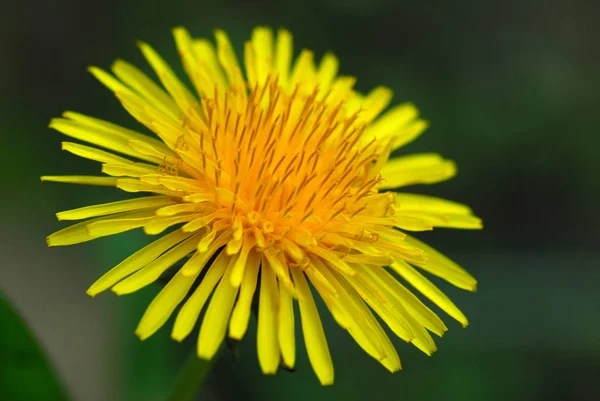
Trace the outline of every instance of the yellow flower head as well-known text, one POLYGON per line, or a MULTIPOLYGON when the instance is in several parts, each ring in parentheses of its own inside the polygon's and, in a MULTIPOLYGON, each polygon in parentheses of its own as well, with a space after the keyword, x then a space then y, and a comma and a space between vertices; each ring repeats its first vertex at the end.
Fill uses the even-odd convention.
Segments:
POLYGON ((461 288, 474 291, 477 281, 449 259, 404 232, 430 230, 434 227, 481 228, 481 221, 464 205, 432 197, 386 191, 407 185, 439 182, 455 175, 454 163, 435 154, 421 154, 389 159, 390 153, 416 138, 427 127, 412 104, 401 104, 384 112, 391 98, 391 90, 380 86, 365 96, 353 91, 354 78, 337 75, 338 60, 328 53, 316 65, 312 51, 303 50, 294 61, 291 33, 280 29, 275 38, 270 28, 256 28, 244 49, 244 74, 225 32, 216 31, 216 46, 206 39, 193 39, 183 27, 174 30, 175 42, 194 91, 189 90, 150 46, 140 42, 140 49, 162 83, 162 87, 132 65, 119 59, 112 65, 112 74, 95 67, 89 70, 114 93, 128 112, 156 135, 150 136, 71 111, 52 121, 50 126, 66 135, 104 149, 64 141, 63 150, 102 163, 103 176, 45 176, 42 180, 115 187, 127 192, 144 192, 146 196, 57 213, 59 220, 85 220, 48 236, 49 246, 75 244, 141 227, 150 235, 164 234, 105 274, 86 291, 91 297, 109 288, 119 295, 132 293, 152 283, 181 260, 183 264, 149 306, 135 331, 142 340, 157 332, 180 304, 171 334, 178 342, 190 334, 206 305, 196 349, 200 358, 212 359, 226 335, 240 341, 247 330, 254 297, 258 300, 257 358, 264 373, 273 375, 281 364, 294 368, 296 352, 294 302, 299 306, 302 329, 310 361, 322 385, 334 383, 334 369, 313 295, 315 289, 337 322, 355 339, 359 346, 391 372, 401 369, 399 356, 374 314, 378 315, 396 335, 430 355, 436 348, 429 332, 442 336, 447 326, 397 279, 397 275, 466 327, 468 319, 419 270, 434 274, 461 288))

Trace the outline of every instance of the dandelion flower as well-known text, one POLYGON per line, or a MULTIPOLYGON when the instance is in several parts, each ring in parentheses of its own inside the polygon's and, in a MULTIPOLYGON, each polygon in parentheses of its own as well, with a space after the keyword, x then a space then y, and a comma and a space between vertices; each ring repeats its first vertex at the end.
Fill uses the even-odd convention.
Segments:
POLYGON ((427 127, 412 104, 401 104, 386 110, 393 93, 381 86, 364 95, 353 90, 354 78, 337 74, 339 60, 328 52, 316 63, 312 51, 304 50, 294 60, 291 33, 282 29, 276 33, 259 26, 245 44, 243 68, 238 61, 226 33, 216 30, 216 45, 205 39, 193 39, 183 27, 174 29, 175 43, 193 90, 186 86, 150 45, 138 44, 162 86, 125 60, 117 60, 108 72, 94 66, 88 70, 117 97, 125 109, 154 135, 148 135, 72 111, 52 120, 49 127, 92 146, 63 141, 62 150, 102 163, 102 176, 44 176, 44 181, 105 186, 144 196, 56 213, 59 220, 82 220, 47 237, 48 246, 72 245, 138 228, 158 238, 108 271, 86 291, 92 297, 110 288, 119 295, 132 293, 155 282, 170 268, 177 270, 147 308, 135 332, 142 340, 150 337, 176 313, 171 335, 178 342, 190 335, 205 308, 197 341, 197 355, 207 360, 214 356, 226 336, 240 341, 246 333, 254 298, 257 302, 257 353, 263 373, 274 374, 280 365, 294 368, 296 351, 294 302, 297 306, 309 361, 323 386, 334 382, 334 369, 315 299, 318 294, 339 325, 347 330, 361 348, 393 373, 401 368, 399 357, 379 319, 396 335, 429 355, 437 349, 429 332, 441 336, 447 329, 441 319, 404 285, 408 284, 466 327, 468 319, 421 271, 437 276, 463 289, 474 291, 477 281, 457 264, 405 232, 430 230, 436 227, 479 229, 481 222, 466 205, 428 196, 395 192, 400 187, 415 184, 431 184, 452 178, 456 164, 433 153, 390 158, 392 152, 417 138, 427 127))

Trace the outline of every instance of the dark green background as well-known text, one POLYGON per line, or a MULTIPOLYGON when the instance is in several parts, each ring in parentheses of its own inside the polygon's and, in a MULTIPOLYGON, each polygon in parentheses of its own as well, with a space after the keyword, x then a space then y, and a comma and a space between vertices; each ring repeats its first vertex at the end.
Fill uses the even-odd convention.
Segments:
MULTIPOLYGON (((103 272, 147 241, 142 233, 130 233, 74 247, 47 249, 43 237, 61 227, 52 214, 58 211, 119 198, 116 190, 39 183, 40 174, 95 174, 100 166, 60 151, 61 135, 46 128, 50 119, 68 108, 140 129, 120 107, 116 99, 84 70, 93 63, 106 68, 119 56, 148 70, 133 41, 140 39, 150 42, 174 65, 179 61, 169 30, 183 24, 196 36, 210 36, 216 26, 228 31, 239 52, 254 25, 285 26, 294 32, 296 48, 313 48, 318 55, 332 49, 341 59, 341 73, 357 76, 361 92, 382 84, 395 90, 394 102, 414 101, 432 127, 405 151, 437 151, 457 161, 460 175, 449 183, 410 189, 466 202, 485 220, 484 232, 438 231, 420 237, 455 258, 479 279, 479 291, 473 295, 439 283, 471 319, 467 330, 444 316, 450 330, 438 343, 440 350, 431 358, 396 340, 404 370, 392 376, 365 355, 326 313, 322 313, 336 369, 336 386, 320 388, 300 343, 297 373, 280 372, 276 377, 261 376, 256 358, 254 328, 241 346, 238 364, 225 351, 202 393, 207 400, 471 400, 475 401, 562 400, 600 400, 600 308, 598 235, 600 69, 600 7, 593 1, 394 1, 390 0, 262 1, 121 1, 90 2, 64 0, 30 2, 3 2, 0 20, 0 114, 2 197, 0 288, 30 325, 73 400, 166 400, 178 367, 193 343, 172 343, 165 328, 143 344, 132 334, 146 304, 158 290, 158 285, 119 300, 111 293, 89 300, 84 290, 103 272)), ((19 401, 6 387, 45 387, 33 366, 14 363, 15 353, 4 353, 0 362, 0 400, 19 401)))

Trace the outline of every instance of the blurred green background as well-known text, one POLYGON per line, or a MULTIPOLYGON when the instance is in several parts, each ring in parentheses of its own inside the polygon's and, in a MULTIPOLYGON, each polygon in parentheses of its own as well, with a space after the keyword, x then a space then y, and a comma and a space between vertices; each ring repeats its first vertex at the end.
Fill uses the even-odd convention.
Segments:
MULTIPOLYGON (((600 106, 600 9, 595 1, 465 1, 319 0, 291 1, 241 0, 203 1, 112 0, 98 2, 61 1, 3 2, 0 29, 0 115, 2 195, 0 290, 31 328, 71 400, 151 401, 167 399, 177 371, 193 342, 178 344, 169 339, 167 327, 143 343, 132 334, 145 306, 160 287, 154 286, 120 300, 110 293, 91 300, 84 293, 91 282, 146 241, 142 232, 129 233, 73 247, 46 249, 45 236, 62 227, 54 218, 54 212, 119 198, 118 191, 40 183, 40 174, 95 174, 99 166, 60 151, 61 135, 46 128, 50 118, 70 109, 140 129, 113 97, 84 70, 93 63, 106 68, 119 56, 148 70, 133 41, 141 38, 155 46, 174 66, 179 62, 169 29, 183 24, 196 36, 211 36, 215 26, 228 31, 239 52, 253 25, 285 26, 294 32, 296 49, 333 50, 341 60, 341 72, 358 77, 357 88, 364 92, 381 83, 395 90, 394 102, 414 101, 432 124, 427 133, 405 151, 437 151, 457 161, 460 174, 452 182, 410 189, 468 203, 485 220, 484 232, 438 231, 420 236, 461 263, 479 279, 479 291, 471 295, 437 281, 471 319, 467 330, 444 316, 450 330, 438 343, 439 351, 430 358, 400 341, 395 341, 405 368, 392 376, 362 352, 325 311, 322 315, 336 369, 336 385, 321 389, 300 343, 297 373, 280 372, 274 377, 262 376, 257 365, 254 326, 240 347, 238 363, 226 349, 201 394, 206 400, 472 400, 476 401, 561 400, 600 400, 599 238, 600 140, 598 117, 600 106)), ((63 399, 61 391, 45 383, 32 358, 17 345, 0 348, 0 401, 63 399)), ((1 318, 2 341, 9 341, 11 318, 1 318)))

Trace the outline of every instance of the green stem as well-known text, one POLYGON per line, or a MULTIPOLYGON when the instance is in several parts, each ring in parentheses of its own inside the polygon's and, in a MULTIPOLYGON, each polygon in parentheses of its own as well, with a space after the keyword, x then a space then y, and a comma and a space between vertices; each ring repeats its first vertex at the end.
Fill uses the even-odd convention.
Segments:
POLYGON ((212 360, 208 361, 198 358, 194 348, 181 368, 177 378, 171 395, 168 401, 193 401, 197 395, 209 373, 210 373, 215 361, 219 357, 216 355, 212 360))

